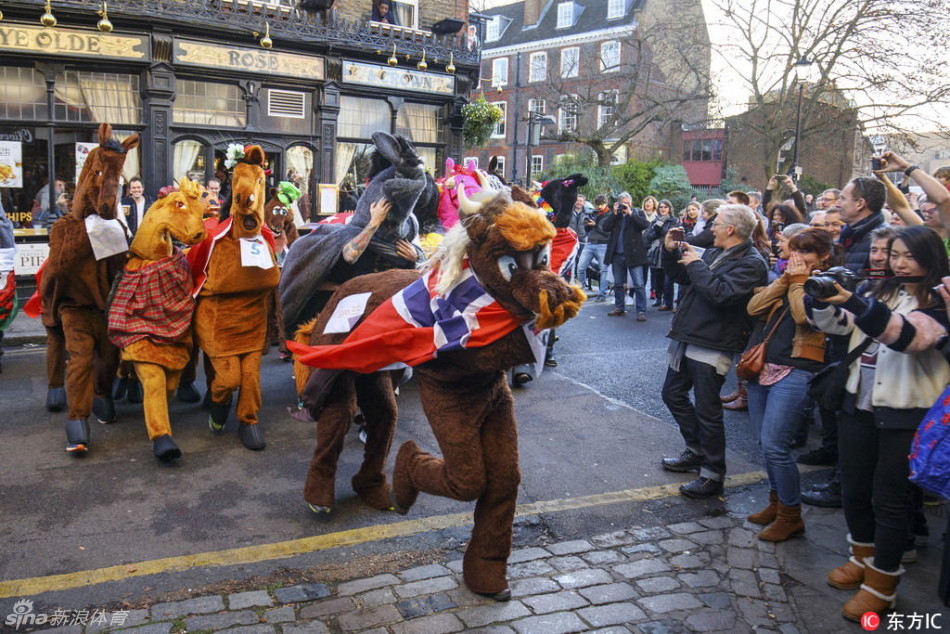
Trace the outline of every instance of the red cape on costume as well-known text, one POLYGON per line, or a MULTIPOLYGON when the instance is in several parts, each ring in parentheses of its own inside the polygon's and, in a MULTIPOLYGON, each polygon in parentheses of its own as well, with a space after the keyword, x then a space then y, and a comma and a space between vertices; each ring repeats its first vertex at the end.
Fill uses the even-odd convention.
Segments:
MULTIPOLYGON (((187 257, 194 279, 193 297, 197 297, 207 279, 207 269, 215 244, 229 233, 232 225, 233 215, 215 225, 208 229, 208 234, 203 241, 188 251, 187 257)), ((264 224, 261 233, 271 249, 272 253, 276 253, 275 241, 272 231, 264 224)))

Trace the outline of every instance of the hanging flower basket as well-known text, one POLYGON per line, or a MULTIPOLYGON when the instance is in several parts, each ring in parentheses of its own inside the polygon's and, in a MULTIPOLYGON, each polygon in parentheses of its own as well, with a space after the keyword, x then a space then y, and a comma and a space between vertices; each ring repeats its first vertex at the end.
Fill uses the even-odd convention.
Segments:
POLYGON ((493 104, 488 103, 483 96, 479 96, 476 100, 462 107, 461 111, 464 118, 463 133, 463 142, 467 148, 473 148, 485 145, 491 136, 495 126, 503 119, 504 114, 501 108, 493 104))

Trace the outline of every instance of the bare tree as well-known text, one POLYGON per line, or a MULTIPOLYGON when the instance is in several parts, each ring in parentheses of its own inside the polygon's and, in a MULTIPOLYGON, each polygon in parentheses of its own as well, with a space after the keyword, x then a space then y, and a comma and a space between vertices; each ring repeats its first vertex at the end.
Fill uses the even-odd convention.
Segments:
POLYGON ((934 104, 950 102, 950 67, 947 63, 947 52, 950 48, 950 12, 943 0, 710 0, 723 16, 724 24, 714 27, 714 43, 726 64, 742 79, 735 89, 749 94, 749 105, 756 115, 742 118, 741 134, 755 137, 763 172, 767 178, 774 172, 782 145, 787 145, 795 127, 799 89, 793 68, 802 57, 812 62, 811 78, 803 85, 800 133, 801 143, 819 143, 843 126, 886 134, 899 134, 913 128, 936 130, 949 123, 934 116, 934 104), (840 115, 830 114, 829 105, 838 107, 840 115))
POLYGON ((551 137, 561 142, 584 144, 592 149, 600 166, 609 166, 614 153, 633 140, 644 139, 646 145, 668 146, 670 123, 698 123, 706 120, 709 100, 711 96, 709 70, 710 48, 705 21, 699 0, 668 0, 664 2, 648 2, 645 9, 638 14, 638 24, 629 35, 618 39, 619 49, 601 48, 595 59, 565 58, 563 50, 559 60, 554 60, 548 80, 543 87, 529 89, 528 95, 552 105, 559 120, 558 131, 551 137))

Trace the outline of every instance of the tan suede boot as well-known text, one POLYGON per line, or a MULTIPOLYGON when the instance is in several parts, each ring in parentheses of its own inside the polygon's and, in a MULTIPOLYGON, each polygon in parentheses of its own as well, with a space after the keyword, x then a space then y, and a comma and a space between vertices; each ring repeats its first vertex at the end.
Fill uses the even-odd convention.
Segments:
POLYGON ((856 542, 852 540, 849 533, 848 540, 851 545, 852 556, 848 562, 829 572, 827 576, 827 583, 834 587, 847 590, 858 589, 864 580, 865 568, 865 559, 874 557, 874 544, 856 542))
POLYGON ((785 506, 779 501, 777 511, 777 519, 757 536, 760 540, 772 542, 783 542, 794 536, 804 533, 805 527, 801 515, 801 505, 793 506, 785 506))
POLYGON ((873 566, 873 556, 865 559, 864 581, 859 590, 842 608, 842 613, 845 618, 852 621, 860 622, 862 615, 868 612, 874 612, 880 615, 896 606, 896 588, 905 569, 900 568, 895 572, 885 572, 873 566))
POLYGON ((778 502, 777 490, 769 490, 769 502, 767 506, 761 510, 747 516, 747 521, 760 525, 767 525, 775 521, 777 516, 778 502))

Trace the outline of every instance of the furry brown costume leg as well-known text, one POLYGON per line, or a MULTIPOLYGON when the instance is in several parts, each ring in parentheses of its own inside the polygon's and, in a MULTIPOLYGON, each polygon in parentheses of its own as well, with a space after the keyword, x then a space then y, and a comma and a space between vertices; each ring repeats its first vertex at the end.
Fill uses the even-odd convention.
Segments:
POLYGON ((394 476, 397 503, 412 502, 401 498, 400 484, 408 484, 414 490, 463 501, 476 500, 472 537, 464 557, 463 575, 467 586, 476 593, 495 594, 507 590, 506 568, 511 549, 512 527, 520 478, 518 463, 517 432, 511 393, 504 372, 470 376, 461 381, 442 381, 423 366, 417 370, 423 407, 443 454, 441 459, 417 449, 411 440, 400 448, 401 459, 397 459, 394 476))
POLYGON ((261 404, 261 395, 259 370, 261 358, 260 350, 241 355, 210 357, 214 373, 211 385, 211 398, 214 403, 224 404, 232 401, 234 391, 239 390, 236 414, 240 423, 246 425, 255 425, 258 421, 258 414, 261 404))
MULTIPOLYGON (((66 368, 66 387, 70 420, 87 419, 92 410, 94 396, 104 397, 108 395, 118 364, 118 349, 109 342, 106 333, 106 321, 103 313, 95 309, 63 308, 60 313, 64 330, 69 332, 70 336, 66 338, 66 348, 69 358, 66 368)), ((101 422, 113 422, 109 420, 101 422)))

